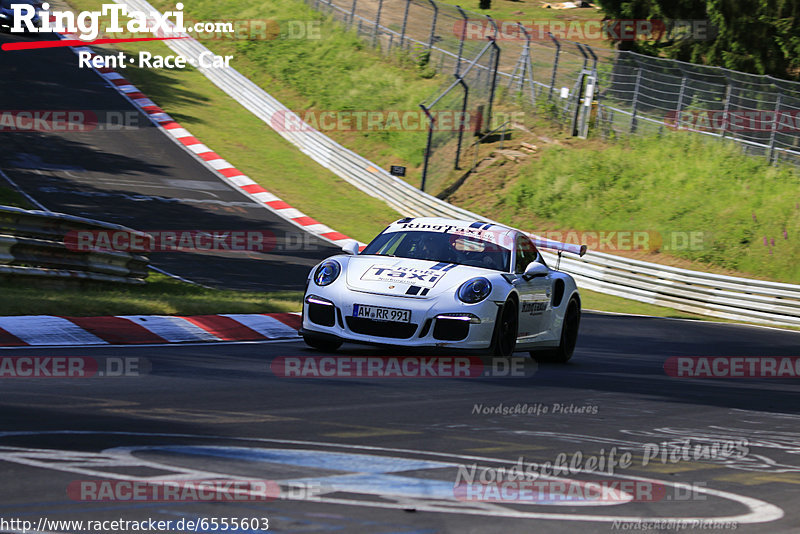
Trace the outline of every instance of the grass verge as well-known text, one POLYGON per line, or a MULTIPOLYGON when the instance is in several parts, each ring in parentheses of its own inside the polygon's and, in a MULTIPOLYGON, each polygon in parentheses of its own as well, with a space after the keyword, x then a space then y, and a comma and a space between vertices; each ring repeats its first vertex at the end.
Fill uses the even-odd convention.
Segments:
POLYGON ((266 313, 299 311, 303 292, 245 292, 208 289, 175 280, 164 275, 153 273, 148 278, 148 283, 143 286, 128 286, 98 283, 84 283, 79 286, 69 283, 55 285, 48 281, 39 283, 17 282, 5 284, 0 295, 0 315, 24 315, 102 316, 135 314, 194 315, 231 313, 266 313))

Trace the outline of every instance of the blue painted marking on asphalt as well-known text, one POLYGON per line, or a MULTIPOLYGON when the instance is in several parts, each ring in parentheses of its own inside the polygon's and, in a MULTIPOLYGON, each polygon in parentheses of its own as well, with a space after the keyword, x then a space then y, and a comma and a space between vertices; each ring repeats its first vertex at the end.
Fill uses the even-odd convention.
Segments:
POLYGON ((277 463, 339 471, 379 474, 415 470, 452 467, 452 464, 431 461, 372 455, 295 449, 270 449, 216 446, 153 446, 146 449, 201 456, 210 456, 252 461, 277 463))
POLYGON ((358 473, 338 476, 318 477, 312 477, 280 481, 281 484, 321 484, 324 491, 336 491, 378 495, 389 495, 403 497, 454 500, 454 483, 450 481, 370 473, 358 473))

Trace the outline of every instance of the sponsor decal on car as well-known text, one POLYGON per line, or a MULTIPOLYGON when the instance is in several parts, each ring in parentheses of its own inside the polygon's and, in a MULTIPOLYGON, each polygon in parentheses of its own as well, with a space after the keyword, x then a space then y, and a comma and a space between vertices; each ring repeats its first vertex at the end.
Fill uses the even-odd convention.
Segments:
POLYGON ((436 284, 444 275, 443 270, 431 270, 402 267, 396 267, 381 265, 374 265, 369 267, 361 278, 363 281, 377 281, 395 283, 410 285, 428 289, 433 288, 436 284))
POLYGON ((450 234, 455 236, 474 237, 509 250, 513 247, 513 239, 508 239, 508 230, 504 229, 500 230, 491 230, 492 223, 474 223, 470 226, 460 226, 448 224, 433 224, 425 223, 405 222, 393 224, 386 232, 405 231, 413 231, 436 232, 450 234))
POLYGON ((527 313, 531 315, 535 315, 540 314, 547 309, 547 301, 540 301, 538 302, 522 302, 522 313, 527 313))

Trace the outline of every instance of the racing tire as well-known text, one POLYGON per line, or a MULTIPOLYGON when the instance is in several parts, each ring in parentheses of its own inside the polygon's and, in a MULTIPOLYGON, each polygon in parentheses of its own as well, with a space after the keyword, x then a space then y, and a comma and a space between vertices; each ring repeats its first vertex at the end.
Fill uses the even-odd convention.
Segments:
POLYGON ((334 352, 342 346, 343 342, 339 340, 335 340, 323 339, 310 336, 303 336, 305 343, 309 346, 317 350, 325 352, 334 352))
POLYGON ((518 329, 518 320, 517 303, 510 299, 506 301, 501 310, 499 310, 490 348, 490 354, 495 357, 500 357, 507 358, 513 355, 516 344, 518 329))
POLYGON ((562 327, 559 345, 557 348, 544 351, 531 351, 530 355, 539 362, 567 363, 571 358, 575 350, 580 322, 580 307, 576 299, 572 298, 568 303, 562 327))

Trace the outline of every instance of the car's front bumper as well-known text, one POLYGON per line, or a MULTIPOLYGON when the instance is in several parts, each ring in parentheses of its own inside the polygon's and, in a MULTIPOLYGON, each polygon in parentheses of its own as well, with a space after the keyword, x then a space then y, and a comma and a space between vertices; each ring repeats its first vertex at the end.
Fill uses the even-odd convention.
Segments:
POLYGON ((304 296, 302 335, 325 339, 370 344, 393 345, 408 347, 442 347, 470 349, 485 349, 490 346, 499 307, 494 301, 488 300, 477 304, 467 305, 452 297, 452 303, 437 299, 404 298, 353 291, 321 291, 312 285, 304 296), (408 324, 359 318, 353 316, 354 304, 411 310, 411 318, 408 324))

